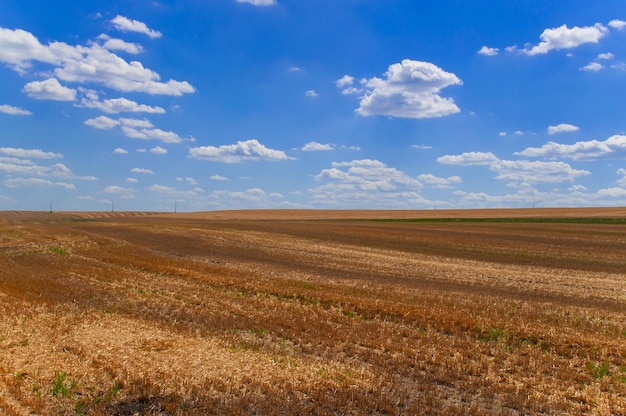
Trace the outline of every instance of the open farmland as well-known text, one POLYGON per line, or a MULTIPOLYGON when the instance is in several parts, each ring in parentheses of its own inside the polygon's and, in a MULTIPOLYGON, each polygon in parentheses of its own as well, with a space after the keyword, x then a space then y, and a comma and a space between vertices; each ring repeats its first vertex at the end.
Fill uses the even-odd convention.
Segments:
POLYGON ((181 214, 0 212, 0 413, 11 415, 44 414, 294 414, 504 414, 626 414, 626 209, 574 210, 395 211, 251 211, 181 214))

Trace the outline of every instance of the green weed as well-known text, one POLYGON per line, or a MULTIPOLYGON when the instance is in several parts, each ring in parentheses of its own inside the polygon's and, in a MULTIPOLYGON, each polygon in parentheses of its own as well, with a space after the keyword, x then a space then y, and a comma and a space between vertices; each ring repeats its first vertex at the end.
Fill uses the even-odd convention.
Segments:
POLYGON ((51 392, 53 396, 60 395, 64 397, 68 397, 69 393, 69 389, 65 382, 67 375, 65 372, 56 372, 56 379, 53 387, 51 392))
POLYGON ((64 248, 54 247, 50 247, 49 250, 53 253, 54 253, 58 255, 65 255, 67 254, 67 250, 63 249, 64 248))

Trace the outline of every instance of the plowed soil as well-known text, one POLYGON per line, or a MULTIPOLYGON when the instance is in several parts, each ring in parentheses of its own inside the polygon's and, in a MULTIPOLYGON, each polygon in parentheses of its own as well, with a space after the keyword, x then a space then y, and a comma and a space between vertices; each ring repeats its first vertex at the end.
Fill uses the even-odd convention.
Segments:
POLYGON ((229 211, 185 214, 0 212, 0 414, 178 415, 231 414, 295 415, 424 414, 526 415, 531 414, 626 414, 626 208, 589 209, 378 211, 229 211))

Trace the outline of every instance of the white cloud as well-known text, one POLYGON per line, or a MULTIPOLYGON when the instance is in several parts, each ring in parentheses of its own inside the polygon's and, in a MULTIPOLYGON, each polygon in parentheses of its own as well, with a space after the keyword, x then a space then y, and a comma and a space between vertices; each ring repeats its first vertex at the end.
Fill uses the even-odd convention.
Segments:
POLYGON ((190 190, 179 190, 175 188, 162 185, 156 184, 147 188, 151 191, 158 193, 167 197, 168 198, 174 198, 178 200, 193 199, 197 199, 205 191, 198 187, 194 188, 190 190))
POLYGON ((79 106, 83 107, 96 109, 109 114, 116 114, 124 112, 139 112, 159 114, 166 113, 163 108, 156 106, 150 106, 143 104, 138 104, 137 102, 124 98, 107 99, 100 102, 96 94, 95 100, 93 97, 82 98, 79 106))
POLYGON ((181 143, 184 139, 177 134, 173 132, 154 128, 152 129, 137 129, 123 125, 121 128, 122 131, 127 137, 145 140, 150 140, 152 139, 161 141, 165 143, 181 143))
POLYGON ((67 179, 90 180, 96 180, 97 178, 90 176, 81 177, 74 175, 68 167, 63 164, 58 163, 48 166, 37 165, 27 160, 15 161, 6 161, 0 161, 0 171, 3 172, 15 175, 24 175, 49 178, 54 177, 67 179))
POLYGON ((59 153, 45 152, 40 149, 30 149, 16 148, 2 147, 0 150, 0 154, 20 158, 50 159, 57 158, 63 158, 63 155, 59 153))
POLYGON ((128 177, 126 180, 126 182, 131 183, 138 183, 138 180, 136 178, 128 177))
POLYGON ((502 137, 506 137, 507 136, 507 132, 502 131, 498 133, 498 136, 502 137))
POLYGON ((269 193, 259 188, 251 188, 244 191, 238 191, 218 190, 213 192, 209 195, 209 199, 214 204, 218 206, 234 206, 252 208, 263 208, 280 206, 284 203, 282 195, 275 193, 269 193))
POLYGON ((612 20, 607 24, 611 27, 615 29, 620 30, 624 29, 625 26, 626 28, 626 21, 615 19, 613 20, 612 20))
POLYGON ((481 55, 488 56, 494 56, 498 55, 499 52, 499 48, 493 48, 485 46, 483 46, 477 53, 481 55))
POLYGON ((108 186, 104 188, 103 192, 109 194, 117 195, 122 199, 134 199, 135 197, 135 190, 131 188, 126 188, 118 186, 108 186))
POLYGON ((24 86, 23 90, 29 97, 42 100, 71 101, 75 101, 77 92, 73 89, 61 85, 58 80, 54 78, 52 78, 42 81, 35 81, 28 83, 24 86))
POLYGON ((315 204, 360 207, 398 207, 432 206, 432 201, 425 200, 419 193, 422 185, 419 180, 408 175, 377 160, 366 159, 347 162, 333 163, 331 168, 323 170, 313 178, 323 184, 308 190, 315 204))
POLYGON ((97 38, 105 42, 101 44, 105 49, 112 50, 118 50, 123 51, 130 54, 138 54, 143 52, 143 48, 139 44, 127 42, 123 40, 119 39, 111 38, 107 35, 103 34, 97 38))
POLYGON ((573 181, 576 177, 590 174, 590 171, 573 169, 569 164, 562 162, 549 162, 520 160, 516 161, 501 160, 490 166, 491 170, 499 174, 495 179, 500 179, 515 183, 555 183, 567 181, 573 181))
POLYGON ((186 178, 181 177, 177 177, 176 180, 179 181, 184 181, 189 183, 193 185, 198 185, 198 183, 194 178, 190 177, 184 177, 186 178))
POLYGON ((548 134, 552 135, 554 134, 568 132, 573 132, 578 131, 581 129, 579 127, 571 124, 562 123, 554 126, 549 126, 547 130, 548 134))
POLYGON ((622 179, 621 177, 618 181, 618 184, 623 187, 626 188, 626 169, 620 168, 617 172, 618 175, 622 175, 622 179))
POLYGON ((336 147, 332 144, 323 144, 313 141, 311 141, 302 147, 301 151, 329 151, 334 149, 336 147))
POLYGON ((414 144, 409 146, 412 148, 423 150, 428 150, 432 149, 432 146, 426 145, 416 145, 414 144))
POLYGON ((167 143, 180 143, 185 140, 193 141, 193 138, 184 139, 174 132, 162 130, 154 127, 152 123, 146 119, 121 118, 115 120, 106 116, 100 116, 95 118, 86 120, 85 124, 98 129, 111 129, 119 126, 122 132, 126 137, 145 140, 158 140, 167 143))
POLYGON ((456 184, 462 183, 462 179, 458 176, 452 176, 445 178, 437 177, 431 174, 421 174, 416 178, 421 182, 429 185, 435 188, 452 188, 456 184))
POLYGON ((528 148, 515 154, 529 157, 566 158, 574 160, 590 160, 604 158, 621 158, 626 156, 626 136, 622 135, 614 135, 603 141, 594 140, 586 141, 580 141, 573 144, 562 144, 554 142, 549 142, 541 147, 537 148, 528 148))
POLYGON ((255 139, 244 141, 239 141, 235 144, 229 145, 223 145, 218 147, 210 146, 202 146, 189 149, 189 156, 195 158, 205 160, 209 160, 228 163, 236 163, 246 161, 255 161, 259 160, 276 161, 289 159, 287 155, 282 151, 267 148, 255 139))
POLYGON ((421 188, 421 184, 417 179, 413 178, 394 168, 389 167, 380 161, 368 159, 356 160, 349 162, 333 163, 331 169, 325 169, 315 176, 315 181, 330 181, 344 184, 348 184, 355 189, 374 191, 380 190, 384 191, 394 190, 401 185, 417 189, 421 188), (347 170, 340 170, 345 167, 347 170))
POLYGON ((162 83, 158 73, 143 66, 141 62, 135 61, 128 62, 100 44, 92 42, 87 46, 72 46, 62 42, 50 42, 47 46, 43 45, 30 33, 19 29, 15 30, 0 28, 0 61, 5 63, 18 72, 23 74, 31 67, 33 61, 46 63, 55 66, 53 71, 55 78, 66 82, 89 83, 98 83, 119 91, 128 92, 141 92, 156 95, 172 95, 177 96, 195 92, 195 88, 185 81, 170 80, 162 83))
POLYGON ((95 118, 86 120, 83 124, 99 129, 111 129, 119 125, 119 121, 110 118, 105 116, 100 116, 95 118))
POLYGON ((344 75, 343 77, 336 81, 336 86, 339 88, 344 88, 344 87, 352 85, 354 81, 354 77, 348 75, 344 75))
POLYGON ((609 52, 607 53, 602 53, 598 55, 596 59, 601 60, 610 60, 614 58, 614 54, 613 54, 609 52))
MULTIPOLYGON (((431 63, 405 59, 400 63, 392 64, 385 73, 383 79, 377 77, 360 80, 365 92, 360 98, 360 105, 356 112, 363 116, 384 115, 405 118, 424 118, 439 117, 460 112, 459 109, 451 98, 444 98, 439 95, 440 90, 451 85, 461 85, 462 81, 454 74, 445 71, 431 63)), ((358 92, 351 89, 343 92, 358 92)))
POLYGON ((236 0, 238 4, 239 3, 247 3, 256 6, 270 6, 278 4, 276 0, 236 0))
POLYGON ((52 182, 48 180, 36 178, 27 178, 29 179, 21 178, 14 178, 12 179, 8 179, 4 181, 4 185, 10 188, 18 188, 26 186, 48 186, 52 185, 52 182))
POLYGON ((159 38, 163 35, 161 33, 155 30, 148 28, 146 24, 142 22, 136 20, 132 20, 127 18, 123 16, 118 15, 110 21, 116 29, 123 32, 133 32, 145 34, 151 38, 159 38))
POLYGON ((164 155, 168 153, 166 149, 159 146, 157 146, 151 149, 150 148, 150 152, 157 155, 164 155))
POLYGON ((128 154, 128 151, 122 148, 117 148, 112 152, 115 154, 128 154))
POLYGON ((552 50, 571 49, 587 43, 598 43, 600 39, 608 33, 608 29, 601 24, 597 23, 593 26, 578 27, 576 26, 570 29, 565 24, 557 28, 553 28, 545 29, 540 36, 541 42, 534 46, 530 47, 526 47, 521 51, 528 55, 532 55, 545 54, 552 50))
POLYGON ((42 45, 35 36, 28 32, 20 29, 13 30, 0 27, 0 61, 8 64, 17 72, 24 74, 26 69, 30 68, 32 59, 48 63, 54 63, 58 61, 48 47, 42 45))
POLYGON ((442 156, 437 159, 437 162, 443 164, 466 166, 472 166, 491 165, 500 159, 491 152, 467 152, 460 155, 448 155, 442 156))
POLYGON ((127 127, 136 128, 150 128, 154 127, 152 123, 148 120, 144 118, 145 119, 124 118, 120 118, 119 121, 120 125, 127 127))
POLYGON ((604 65, 601 64, 597 62, 592 62, 580 68, 582 71, 595 72, 599 71, 603 69, 604 69, 604 65))
POLYGON ((220 175, 213 175, 209 178, 212 180, 219 181, 228 181, 228 178, 225 177, 220 175))
POLYGON ((132 167, 131 172, 135 173, 148 174, 154 174, 155 172, 150 169, 140 168, 133 168, 132 167))
POLYGON ((29 111, 22 108, 9 105, 0 105, 0 113, 3 113, 11 115, 31 115, 33 114, 29 111))
POLYGON ((305 93, 306 96, 309 97, 318 97, 318 94, 313 90, 307 90, 305 93))
POLYGON ((537 183, 557 183, 566 181, 570 181, 579 176, 591 174, 589 171, 573 169, 569 164, 562 162, 552 162, 517 160, 501 160, 492 153, 474 152, 470 152, 459 155, 449 155, 443 156, 437 159, 438 163, 465 166, 489 166, 489 169, 497 173, 496 179, 508 181, 510 185, 519 186, 520 184, 537 183))

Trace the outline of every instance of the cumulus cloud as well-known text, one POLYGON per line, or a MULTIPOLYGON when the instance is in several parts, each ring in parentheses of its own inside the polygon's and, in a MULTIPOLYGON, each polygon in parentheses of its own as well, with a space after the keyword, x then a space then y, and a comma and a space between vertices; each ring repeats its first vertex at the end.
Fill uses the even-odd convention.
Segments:
POLYGON ((302 147, 301 151, 327 151, 334 150, 335 146, 332 144, 323 144, 313 141, 311 141, 302 147))
POLYGON ((92 93, 89 97, 85 97, 80 100, 79 106, 87 108, 97 109, 105 113, 112 114, 116 114, 126 112, 132 112, 136 113, 141 112, 145 113, 162 114, 166 112, 162 107, 145 105, 146 104, 139 104, 136 102, 122 97, 113 99, 108 99, 100 101, 97 95, 92 93))
MULTIPOLYGON (((50 166, 42 165, 34 163, 26 159, 10 158, 12 159, 0 158, 0 172, 13 175, 36 177, 43 177, 49 179, 53 177, 56 178, 84 180, 97 180, 92 176, 80 176, 74 175, 70 169, 65 165, 61 163, 56 163, 50 166)), ((20 156, 18 151, 14 156, 23 157, 30 157, 34 158, 39 156, 43 159, 48 159, 52 157, 46 154, 40 155, 38 149, 33 151, 29 151, 20 156)))
POLYGON ((626 28, 626 21, 615 19, 613 20, 612 20, 607 24, 611 27, 615 29, 620 30, 624 29, 625 26, 626 28))
POLYGON ((229 145, 223 145, 218 147, 210 146, 202 146, 189 149, 189 155, 194 158, 228 163, 237 163, 245 161, 256 161, 261 160, 274 161, 286 160, 290 158, 282 151, 267 148, 254 138, 253 140, 239 141, 235 144, 229 145))
POLYGON ((86 120, 83 124, 99 129, 111 129, 118 126, 120 124, 119 121, 113 119, 105 116, 100 116, 95 118, 86 120))
POLYGON ((103 41, 102 45, 105 49, 112 50, 116 50, 123 51, 130 54, 138 54, 144 51, 141 45, 135 43, 127 42, 123 40, 109 37, 108 35, 103 34, 98 37, 99 40, 103 41))
POLYGON ((425 184, 429 185, 435 188, 452 188, 456 184, 462 183, 462 179, 458 176, 452 176, 445 178, 437 177, 431 174, 421 174, 416 178, 421 182, 425 184))
POLYGON ((477 53, 481 55, 488 56, 494 56, 498 55, 499 52, 499 48, 493 48, 485 46, 483 46, 477 53))
POLYGON ((159 38, 163 35, 158 31, 151 29, 144 23, 136 20, 132 20, 126 17, 118 15, 110 21, 116 29, 123 32, 132 32, 145 34, 151 38, 159 38))
POLYGON ((597 72, 605 68, 601 63, 596 62, 592 62, 580 68, 582 71, 593 72, 597 72))
POLYGON ((168 197, 169 198, 174 198, 178 200, 194 199, 201 195, 205 191, 198 187, 194 188, 190 190, 179 190, 173 187, 156 184, 149 187, 149 190, 168 197))
POLYGON ((151 149, 150 148, 150 152, 157 155, 164 155, 168 153, 166 149, 159 146, 157 146, 151 149))
POLYGON ((609 52, 607 53, 600 53, 597 57, 596 59, 601 60, 610 60, 614 58, 614 54, 613 54, 609 52))
POLYGON ((209 178, 212 180, 217 181, 228 181, 228 178, 225 177, 220 175, 213 175, 209 178))
POLYGON ((323 205, 335 205, 359 207, 399 207, 432 206, 432 201, 425 200, 419 193, 423 184, 417 179, 412 177, 397 169, 389 166, 377 160, 365 159, 348 162, 333 163, 331 168, 323 170, 313 178, 322 184, 309 190, 315 203, 323 205))
POLYGON ((72 101, 76 101, 76 90, 61 85, 58 80, 54 78, 51 78, 43 81, 34 81, 26 84, 23 88, 23 90, 29 97, 41 100, 72 101))
POLYGON ((128 151, 122 148, 117 148, 115 149, 114 149, 113 153, 116 154, 128 154, 128 151))
POLYGON ((579 127, 571 124, 562 123, 557 125, 548 127, 547 132, 551 135, 559 133, 572 132, 579 131, 580 129, 579 127))
POLYGON ((329 181, 345 185, 349 185, 352 189, 364 191, 390 190, 394 190, 401 186, 407 186, 416 189, 421 188, 421 184, 417 179, 413 178, 394 168, 388 166, 377 160, 366 159, 347 162, 333 163, 332 168, 322 170, 319 174, 315 176, 315 181, 329 181))
POLYGON ((183 182, 187 182, 193 185, 198 185, 198 183, 194 178, 190 177, 184 177, 186 178, 181 177, 177 177, 176 180, 179 181, 183 182))
POLYGON ((95 118, 86 120, 85 124, 98 129, 112 129, 118 126, 126 137, 130 138, 146 140, 158 140, 167 143, 180 143, 185 140, 193 141, 193 138, 184 139, 174 132, 162 130, 154 127, 152 123, 146 119, 120 118, 116 120, 106 116, 100 116, 95 118))
MULTIPOLYGON (((32 67, 32 62, 40 62, 52 65, 54 78, 65 82, 88 83, 97 83, 122 92, 141 92, 156 95, 172 95, 177 96, 195 92, 194 86, 185 81, 170 80, 162 82, 158 73, 143 66, 141 62, 135 61, 128 62, 97 42, 93 42, 86 46, 72 46, 62 42, 51 42, 47 45, 41 44, 35 36, 30 33, 20 29, 13 30, 0 28, 0 62, 8 64, 14 70, 22 74, 32 67)), ((126 44, 125 49, 130 49, 126 44)))
MULTIPOLYGON (((445 71, 431 63, 406 59, 399 63, 390 65, 383 78, 364 79, 360 81, 364 93, 360 98, 360 105, 356 112, 363 116, 384 115, 405 118, 425 118, 440 117, 451 114, 458 113, 460 110, 451 98, 443 98, 439 94, 443 88, 453 85, 461 85, 462 81, 454 74, 445 71)), ((344 87, 343 93, 358 93, 361 91, 352 87, 345 88, 351 78, 345 76, 336 83, 339 88, 344 87)))
POLYGON ((46 152, 40 149, 28 149, 18 148, 2 147, 0 150, 0 154, 18 158, 27 158, 44 159, 63 158, 63 154, 51 152, 46 152))
POLYGON ((499 161, 499 158, 490 152, 466 152, 459 155, 448 155, 442 156, 437 159, 437 162, 442 164, 466 166, 479 166, 490 165, 499 161))
POLYGON ((316 91, 312 90, 308 90, 305 92, 305 96, 310 97, 318 97, 318 95, 316 91))
POLYGON ((621 158, 626 156, 626 136, 622 135, 614 135, 603 141, 594 140, 586 141, 580 141, 573 144, 562 144, 551 141, 539 148, 528 148, 515 154, 528 157, 565 158, 576 160, 589 160, 605 158, 621 158))
POLYGON ((9 105, 0 105, 0 113, 3 113, 11 115, 31 115, 33 114, 29 111, 22 108, 9 105))
POLYGON ((133 168, 132 167, 131 172, 135 173, 148 174, 154 174, 155 172, 150 169, 140 168, 133 168))
POLYGON ((145 140, 157 140, 161 141, 165 143, 180 143, 184 140, 193 140, 191 139, 184 139, 180 137, 177 133, 170 131, 166 131, 156 128, 148 128, 138 129, 123 125, 122 124, 121 129, 126 137, 145 140))
POLYGON ((343 88, 352 85, 354 82, 354 77, 348 75, 344 75, 343 77, 336 81, 336 86, 339 88, 343 88))
POLYGON ((502 160, 490 152, 470 152, 459 155, 446 155, 436 159, 439 163, 444 164, 466 166, 488 166, 490 170, 497 173, 496 179, 504 180, 515 186, 522 184, 537 183, 556 183, 574 180, 576 177, 590 174, 590 171, 573 169, 569 164, 562 162, 552 162, 517 160, 502 160))
POLYGON ((128 188, 117 186, 106 186, 103 190, 104 193, 116 195, 122 199, 134 199, 136 191, 132 188, 128 188))
POLYGON ((237 3, 247 3, 256 6, 270 6, 278 4, 276 0, 236 0, 237 3))
POLYGON ((600 39, 608 33, 608 28, 597 22, 594 26, 589 26, 581 27, 575 26, 569 29, 566 24, 556 28, 549 28, 544 30, 540 36, 540 42, 534 46, 527 46, 520 51, 528 55, 534 55, 545 54, 553 50, 570 49, 575 48, 581 45, 589 43, 598 43, 600 39))

